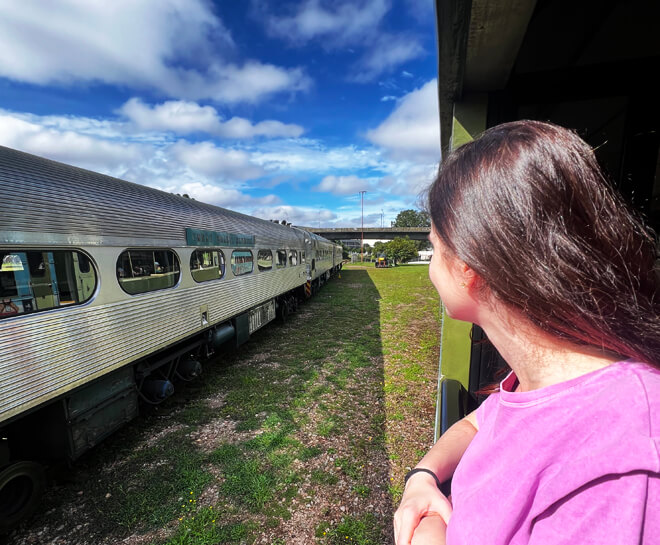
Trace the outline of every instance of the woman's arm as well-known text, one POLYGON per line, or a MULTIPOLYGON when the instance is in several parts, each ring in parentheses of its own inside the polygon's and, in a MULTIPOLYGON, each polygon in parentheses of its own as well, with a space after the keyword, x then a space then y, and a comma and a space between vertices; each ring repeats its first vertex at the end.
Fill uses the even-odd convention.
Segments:
POLYGON ((446 532, 447 526, 444 520, 438 515, 431 515, 425 517, 420 520, 413 536, 411 544, 414 545, 446 545, 446 532))
MULTIPOLYGON (((395 539, 396 545, 410 545, 413 534, 422 517, 429 515, 440 515, 447 524, 451 515, 451 505, 445 496, 438 489, 432 476, 425 473, 420 472, 413 475, 408 481, 400 504, 394 516, 395 539)), ((416 466, 418 468, 425 468, 434 472, 441 482, 451 477, 465 451, 477 432, 478 428, 475 413, 472 412, 447 430, 416 466)))

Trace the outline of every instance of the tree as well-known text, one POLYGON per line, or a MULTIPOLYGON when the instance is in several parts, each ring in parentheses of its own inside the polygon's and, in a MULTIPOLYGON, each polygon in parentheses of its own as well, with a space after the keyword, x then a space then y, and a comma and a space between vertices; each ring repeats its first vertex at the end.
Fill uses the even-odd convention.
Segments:
MULTIPOLYGON (((393 227, 430 227, 431 223, 430 215, 425 211, 419 211, 412 209, 408 209, 400 212, 397 216, 393 224, 393 227)), ((414 243, 418 251, 427 249, 431 246, 428 241, 415 241, 414 243)))
POLYGON ((381 241, 376 241, 374 244, 373 248, 373 252, 376 257, 385 252, 386 248, 386 243, 385 243, 381 241))
POLYGON ((406 227, 430 227, 431 223, 430 217, 428 213, 424 211, 419 211, 412 209, 407 209, 399 212, 392 226, 401 228, 406 227))
POLYGON ((387 243, 385 252, 388 258, 396 260, 396 262, 407 262, 417 257, 417 247, 414 241, 407 238, 402 238, 398 237, 387 243))

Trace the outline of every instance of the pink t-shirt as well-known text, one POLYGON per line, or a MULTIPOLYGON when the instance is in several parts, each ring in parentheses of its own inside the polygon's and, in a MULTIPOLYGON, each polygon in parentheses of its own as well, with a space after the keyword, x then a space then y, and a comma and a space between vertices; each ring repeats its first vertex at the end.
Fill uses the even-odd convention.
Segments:
POLYGON ((453 514, 447 529, 447 545, 589 545, 660 544, 660 370, 635 362, 619 362, 569 381, 528 392, 511 392, 517 378, 512 373, 502 382, 501 391, 490 396, 477 411, 479 429, 456 470, 452 485, 453 514))

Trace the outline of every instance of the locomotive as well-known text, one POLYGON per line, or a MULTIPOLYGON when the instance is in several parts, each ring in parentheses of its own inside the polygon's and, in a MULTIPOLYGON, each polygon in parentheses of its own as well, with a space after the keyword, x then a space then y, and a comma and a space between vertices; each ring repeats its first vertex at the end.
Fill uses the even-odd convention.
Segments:
POLYGON ((0 531, 9 529, 35 509, 43 486, 43 463, 58 459, 73 461, 137 415, 141 403, 158 404, 172 394, 178 382, 192 380, 201 374, 203 361, 229 344, 241 345, 257 330, 278 317, 285 319, 301 300, 310 296, 342 268, 341 246, 289 224, 264 220, 0 146, 0 194, 4 210, 0 217, 0 504, 0 531))

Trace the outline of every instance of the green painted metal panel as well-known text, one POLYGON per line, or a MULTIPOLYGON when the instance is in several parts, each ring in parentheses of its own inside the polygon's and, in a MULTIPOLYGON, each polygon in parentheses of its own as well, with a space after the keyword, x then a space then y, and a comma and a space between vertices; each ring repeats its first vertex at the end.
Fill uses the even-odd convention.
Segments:
POLYGON ((470 332, 472 327, 471 323, 454 320, 447 315, 443 305, 441 346, 440 365, 440 374, 447 378, 457 380, 467 389, 469 381, 469 371, 471 348, 470 332))
POLYGON ((186 238, 186 243, 190 246, 244 246, 253 247, 255 243, 255 235, 230 233, 225 232, 204 230, 201 229, 185 228, 186 238))

